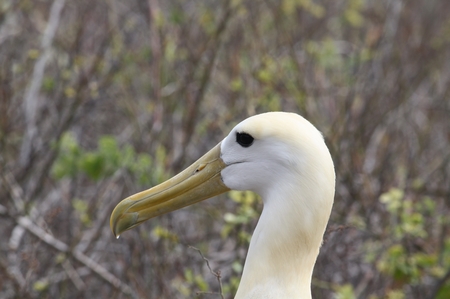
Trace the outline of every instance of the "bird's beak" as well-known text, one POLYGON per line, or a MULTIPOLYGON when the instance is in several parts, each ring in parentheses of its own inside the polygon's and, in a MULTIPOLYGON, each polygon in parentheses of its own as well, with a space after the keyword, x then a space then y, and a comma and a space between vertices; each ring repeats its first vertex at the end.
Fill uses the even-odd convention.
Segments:
POLYGON ((227 166, 220 157, 220 143, 186 169, 174 177, 152 188, 133 195, 121 201, 115 208, 112 213, 110 220, 110 228, 117 238, 121 233, 134 227, 153 217, 179 209, 225 192, 230 190, 222 181, 221 174, 221 170, 227 166))

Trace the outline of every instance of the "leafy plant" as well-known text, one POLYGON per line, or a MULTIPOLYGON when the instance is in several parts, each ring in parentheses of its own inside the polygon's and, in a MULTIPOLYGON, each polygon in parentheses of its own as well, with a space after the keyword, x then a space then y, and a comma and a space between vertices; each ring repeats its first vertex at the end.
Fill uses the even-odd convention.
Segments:
POLYGON ((156 160, 159 163, 153 163, 153 159, 147 154, 136 154, 134 149, 130 145, 120 149, 115 138, 111 136, 103 136, 99 139, 97 149, 92 151, 88 151, 81 148, 73 135, 69 131, 62 136, 59 146, 59 155, 52 168, 52 174, 57 179, 61 179, 65 177, 74 178, 82 174, 95 181, 112 176, 118 169, 125 169, 134 174, 141 185, 150 185, 162 180, 168 176, 164 172, 165 151, 163 147, 159 147, 156 154, 156 160))

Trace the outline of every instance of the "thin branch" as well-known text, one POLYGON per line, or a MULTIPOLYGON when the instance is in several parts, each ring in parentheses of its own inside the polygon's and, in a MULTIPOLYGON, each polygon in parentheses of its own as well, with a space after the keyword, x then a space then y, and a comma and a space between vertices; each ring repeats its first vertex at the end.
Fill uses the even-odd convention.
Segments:
POLYGON ((322 245, 325 245, 328 241, 329 238, 331 234, 337 232, 341 232, 348 229, 356 229, 356 227, 352 225, 335 225, 327 228, 324 234, 322 245))
POLYGON ((31 221, 28 217, 23 216, 16 219, 16 220, 19 225, 24 228, 43 241, 47 244, 59 251, 64 252, 64 253, 69 252, 69 246, 63 242, 57 239, 48 233, 31 221))
POLYGON ((24 298, 23 299, 31 297, 29 293, 24 289, 25 281, 23 280, 24 281, 17 280, 17 276, 13 273, 11 272, 11 268, 4 263, 0 258, 0 270, 2 270, 0 273, 3 277, 4 278, 9 278, 12 283, 13 287, 16 290, 12 292, 11 296, 5 295, 4 289, 3 291, 2 289, 3 296, 4 294, 6 298, 12 297, 17 298, 18 294, 20 294, 20 298, 24 298))
MULTIPOLYGON (((45 284, 56 284, 68 279, 70 279, 69 273, 66 271, 60 271, 62 272, 55 273, 40 279, 39 279, 36 283, 47 285, 45 284)), ((92 271, 87 267, 81 267, 77 269, 73 269, 76 273, 76 275, 80 278, 89 275, 92 271)))
POLYGON ((78 291, 82 291, 86 289, 86 285, 81 278, 78 273, 73 266, 69 260, 65 260, 62 264, 63 269, 64 269, 68 276, 74 284, 78 291))
POLYGON ((210 268, 209 260, 202 254, 201 250, 197 248, 190 245, 188 245, 188 247, 198 252, 204 261, 205 261, 208 268, 211 274, 215 276, 219 284, 219 291, 218 293, 212 292, 197 292, 197 294, 216 294, 220 295, 222 299, 224 299, 223 291, 222 287, 221 278, 221 274, 220 270, 218 271, 213 271, 211 267, 210 268))
POLYGON ((38 95, 41 87, 46 65, 51 56, 51 45, 58 27, 62 10, 65 4, 65 0, 55 0, 51 7, 49 20, 41 42, 42 54, 37 60, 34 67, 30 85, 26 93, 24 100, 24 106, 26 121, 26 125, 27 131, 20 152, 20 161, 21 165, 26 165, 28 162, 33 149, 33 141, 37 135, 36 122, 36 116, 38 109, 38 95))
POLYGON ((159 132, 162 128, 164 108, 163 100, 161 102, 161 80, 162 58, 163 46, 161 42, 160 29, 158 23, 158 19, 162 13, 159 4, 158 0, 148 0, 149 15, 150 23, 149 31, 150 37, 150 45, 152 53, 151 72, 151 78, 153 94, 152 95, 156 104, 155 108, 152 114, 152 122, 151 130, 153 134, 159 132))
POLYGON ((78 250, 71 251, 68 245, 52 236, 46 232, 41 228, 32 222, 29 218, 25 217, 19 217, 17 220, 18 223, 27 230, 50 246, 56 249, 61 252, 70 254, 72 256, 81 263, 89 268, 101 278, 107 282, 115 288, 119 290, 123 293, 133 298, 137 298, 137 296, 129 286, 124 283, 119 279, 112 274, 106 269, 102 266, 78 250))
POLYGON ((95 223, 91 229, 84 233, 80 240, 76 246, 75 249, 83 253, 87 251, 95 240, 97 240, 101 233, 104 226, 108 221, 110 213, 114 206, 117 202, 117 200, 112 200, 119 196, 122 192, 124 188, 123 184, 116 184, 122 175, 122 170, 117 170, 109 182, 104 188, 104 192, 101 196, 96 196, 96 198, 100 197, 96 204, 102 208, 98 210, 94 218, 96 219, 95 223))
MULTIPOLYGON (((211 54, 204 68, 200 81, 200 85, 192 99, 187 106, 187 111, 184 115, 183 124, 183 133, 182 144, 179 155, 174 158, 173 167, 175 170, 179 170, 189 142, 195 128, 197 116, 206 92, 206 89, 210 81, 216 60, 217 55, 222 45, 222 37, 229 22, 232 19, 234 8, 230 0, 225 0, 223 7, 224 14, 215 31, 211 36, 206 43, 206 47, 207 49, 211 43, 211 54)), ((182 90, 188 90, 189 80, 186 80, 182 90)))
MULTIPOLYGON (((1 174, 1 179, 3 183, 9 190, 8 190, 11 195, 11 198, 14 205, 18 213, 23 213, 25 205, 23 200, 24 194, 23 190, 20 186, 16 181, 10 170, 5 166, 5 170, 1 174)), ((2 162, 3 160, 1 156, 0 157, 0 161, 2 162)))
MULTIPOLYGON (((70 254, 77 260, 89 268, 107 282, 111 284, 115 288, 128 295, 134 298, 137 297, 130 287, 122 282, 122 281, 109 272, 103 267, 80 251, 75 249, 71 250, 69 246, 48 233, 38 225, 32 221, 29 217, 25 216, 16 217, 12 215, 8 215, 12 218, 19 224, 13 231, 10 241, 11 252, 14 252, 18 247, 20 240, 23 235, 23 229, 27 230, 50 246, 61 252, 70 254)), ((2 174, 2 181, 9 188, 10 194, 14 202, 21 202, 22 200, 20 196, 24 193, 12 176, 8 178, 9 172, 4 173, 6 174, 2 174)), ((9 271, 17 275, 16 279, 19 283, 24 281, 21 278, 21 273, 16 273, 16 271, 9 271)), ((78 288, 82 285, 74 282, 78 288)), ((15 253, 10 256, 15 258, 15 253)))

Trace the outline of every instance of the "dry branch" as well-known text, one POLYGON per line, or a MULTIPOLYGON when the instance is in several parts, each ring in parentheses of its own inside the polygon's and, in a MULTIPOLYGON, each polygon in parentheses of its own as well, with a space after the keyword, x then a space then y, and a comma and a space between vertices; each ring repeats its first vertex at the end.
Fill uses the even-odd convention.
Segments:
MULTIPOLYGON (((202 254, 201 250, 195 247, 189 245, 188 247, 198 252, 202 258, 206 263, 207 267, 212 275, 215 276, 218 282, 219 286, 219 292, 217 293, 212 292, 208 292, 208 294, 216 294, 220 295, 221 298, 224 299, 223 291, 222 286, 220 269, 219 271, 213 271, 211 267, 210 266, 209 260, 202 254)), ((197 292, 200 293, 206 293, 204 292, 197 292)))
POLYGON ((45 68, 51 55, 51 45, 58 27, 62 10, 65 4, 65 0, 55 0, 51 7, 49 20, 42 39, 41 46, 42 54, 37 60, 33 72, 30 85, 26 93, 24 100, 24 107, 26 119, 26 126, 27 128, 25 138, 22 144, 20 157, 20 161, 22 166, 26 165, 29 161, 32 152, 34 147, 34 139, 37 135, 36 121, 37 122, 36 116, 38 109, 38 97, 44 75, 45 68))
POLYGON ((90 269, 109 284, 123 293, 133 298, 137 298, 137 296, 134 292, 129 286, 125 284, 119 279, 112 274, 106 269, 102 266, 78 250, 73 250, 71 251, 68 245, 49 234, 32 222, 29 218, 25 217, 19 217, 17 220, 18 224, 25 228, 27 230, 50 246, 59 251, 65 253, 69 254, 90 269))
MULTIPOLYGON (((89 268, 101 278, 123 293, 134 298, 138 297, 129 286, 124 283, 99 264, 77 249, 72 249, 65 243, 59 240, 47 232, 35 223, 27 216, 20 216, 8 215, 15 220, 18 225, 14 229, 10 239, 10 253, 9 258, 11 266, 9 272, 15 277, 17 282, 23 287, 25 282, 18 267, 17 257, 15 252, 20 244, 20 241, 24 233, 23 229, 27 230, 47 244, 60 252, 68 254, 89 268)), ((24 201, 20 197, 23 191, 14 179, 9 171, 2 173, 3 184, 8 187, 11 196, 17 207, 21 208, 20 203, 24 201)), ((74 271, 66 264, 64 268, 78 289, 83 289, 84 285, 74 271)), ((98 233, 98 226, 94 232, 98 233)), ((102 221, 106 216, 102 216, 102 221)), ((34 212, 36 215, 36 208, 34 212)))

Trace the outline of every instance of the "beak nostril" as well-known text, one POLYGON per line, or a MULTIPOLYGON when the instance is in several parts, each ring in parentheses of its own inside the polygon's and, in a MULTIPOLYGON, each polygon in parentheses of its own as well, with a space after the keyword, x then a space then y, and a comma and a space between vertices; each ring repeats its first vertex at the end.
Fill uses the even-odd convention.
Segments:
POLYGON ((195 171, 196 173, 199 172, 205 168, 207 164, 200 164, 195 171))

